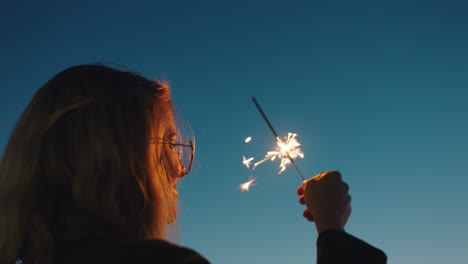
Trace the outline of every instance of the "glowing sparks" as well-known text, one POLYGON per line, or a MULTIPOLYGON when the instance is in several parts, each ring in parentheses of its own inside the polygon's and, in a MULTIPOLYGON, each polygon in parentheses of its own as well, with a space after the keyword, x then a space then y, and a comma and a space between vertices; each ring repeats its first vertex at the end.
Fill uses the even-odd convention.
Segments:
POLYGON ((245 137, 245 143, 249 143, 252 139, 251 137, 247 137, 246 139, 245 137))
POLYGON ((253 157, 252 157, 248 159, 247 160, 245 156, 243 156, 243 160, 242 163, 248 168, 250 168, 251 161, 255 158, 253 157))
POLYGON ((297 134, 293 133, 288 133, 287 137, 285 137, 284 142, 281 138, 277 137, 277 145, 275 149, 271 151, 267 152, 264 159, 260 161, 255 163, 253 168, 268 160, 274 160, 277 158, 281 160, 280 167, 279 165, 280 171, 277 173, 280 174, 285 170, 287 165, 291 163, 291 160, 288 158, 294 159, 298 157, 304 158, 304 153, 299 149, 300 143, 296 139, 297 134))
POLYGON ((254 182, 256 179, 255 177, 251 176, 250 176, 248 181, 239 185, 239 190, 243 191, 241 192, 248 191, 250 187, 255 185, 254 182))

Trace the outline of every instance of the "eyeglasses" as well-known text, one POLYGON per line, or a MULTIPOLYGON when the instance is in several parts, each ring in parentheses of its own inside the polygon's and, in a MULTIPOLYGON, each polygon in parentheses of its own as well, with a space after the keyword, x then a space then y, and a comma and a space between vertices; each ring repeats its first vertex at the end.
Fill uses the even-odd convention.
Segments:
POLYGON ((184 167, 183 171, 181 173, 181 178, 187 175, 190 171, 192 167, 194 156, 195 151, 195 147, 192 141, 188 140, 187 140, 180 143, 160 142, 158 143, 170 145, 170 147, 174 149, 174 150, 178 156, 184 167))

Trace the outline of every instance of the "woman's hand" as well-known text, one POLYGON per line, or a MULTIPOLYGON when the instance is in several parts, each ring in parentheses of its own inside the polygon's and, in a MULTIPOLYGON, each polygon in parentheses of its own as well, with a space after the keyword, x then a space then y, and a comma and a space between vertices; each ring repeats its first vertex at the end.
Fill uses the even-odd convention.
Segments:
POLYGON ((299 202, 307 205, 307 209, 305 209, 303 215, 310 221, 314 221, 318 231, 320 233, 330 229, 340 230, 344 230, 344 227, 348 220, 351 213, 351 198, 348 193, 349 187, 341 178, 341 174, 337 171, 327 171, 329 172, 324 172, 308 180, 304 181, 302 185, 297 189, 297 193, 300 197, 299 202))

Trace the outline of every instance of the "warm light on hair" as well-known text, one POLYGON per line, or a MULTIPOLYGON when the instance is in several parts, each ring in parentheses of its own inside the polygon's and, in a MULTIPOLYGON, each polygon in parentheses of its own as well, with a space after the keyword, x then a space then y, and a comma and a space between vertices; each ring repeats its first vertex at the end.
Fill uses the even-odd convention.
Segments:
POLYGON ((18 121, 3 155, 0 166, 0 263, 13 263, 20 256, 27 263, 41 264, 53 262, 54 244, 64 240, 73 240, 90 234, 113 240, 126 241, 141 239, 164 238, 167 224, 176 218, 172 191, 175 179, 166 148, 160 144, 148 144, 153 137, 164 137, 169 126, 174 124, 174 114, 168 85, 148 80, 136 74, 124 72, 100 65, 84 65, 70 68, 58 74, 40 88, 18 121))

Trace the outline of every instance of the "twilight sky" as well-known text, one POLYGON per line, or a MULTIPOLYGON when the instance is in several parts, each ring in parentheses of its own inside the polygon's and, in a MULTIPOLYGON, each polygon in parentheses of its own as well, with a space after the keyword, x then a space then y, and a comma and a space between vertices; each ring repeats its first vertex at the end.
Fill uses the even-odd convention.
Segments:
POLYGON ((190 122, 197 140, 197 154, 194 169, 180 184, 181 209, 179 223, 182 245, 195 249, 214 263, 315 263, 315 226, 302 217, 303 206, 299 205, 295 191, 301 181, 292 167, 278 176, 278 162, 266 162, 253 171, 242 166, 242 155, 254 156, 257 161, 274 146, 275 140, 250 99, 255 96, 280 135, 295 132, 306 156, 296 162, 307 178, 326 170, 339 170, 350 187, 353 211, 346 230, 384 250, 392 263, 464 263, 468 257, 468 119, 468 2, 451 0, 439 1, 273 1, 195 1, 191 0, 151 1, 28 1, 4 2, 0 11, 1 38, 0 47, 0 149, 4 148, 14 124, 36 90, 58 72, 73 65, 100 62, 112 62, 121 64, 150 78, 169 80, 181 118, 190 122), (236 187, 251 176, 259 177, 250 192, 240 192, 236 187), (248 136, 254 138, 248 145, 243 140, 248 136))

